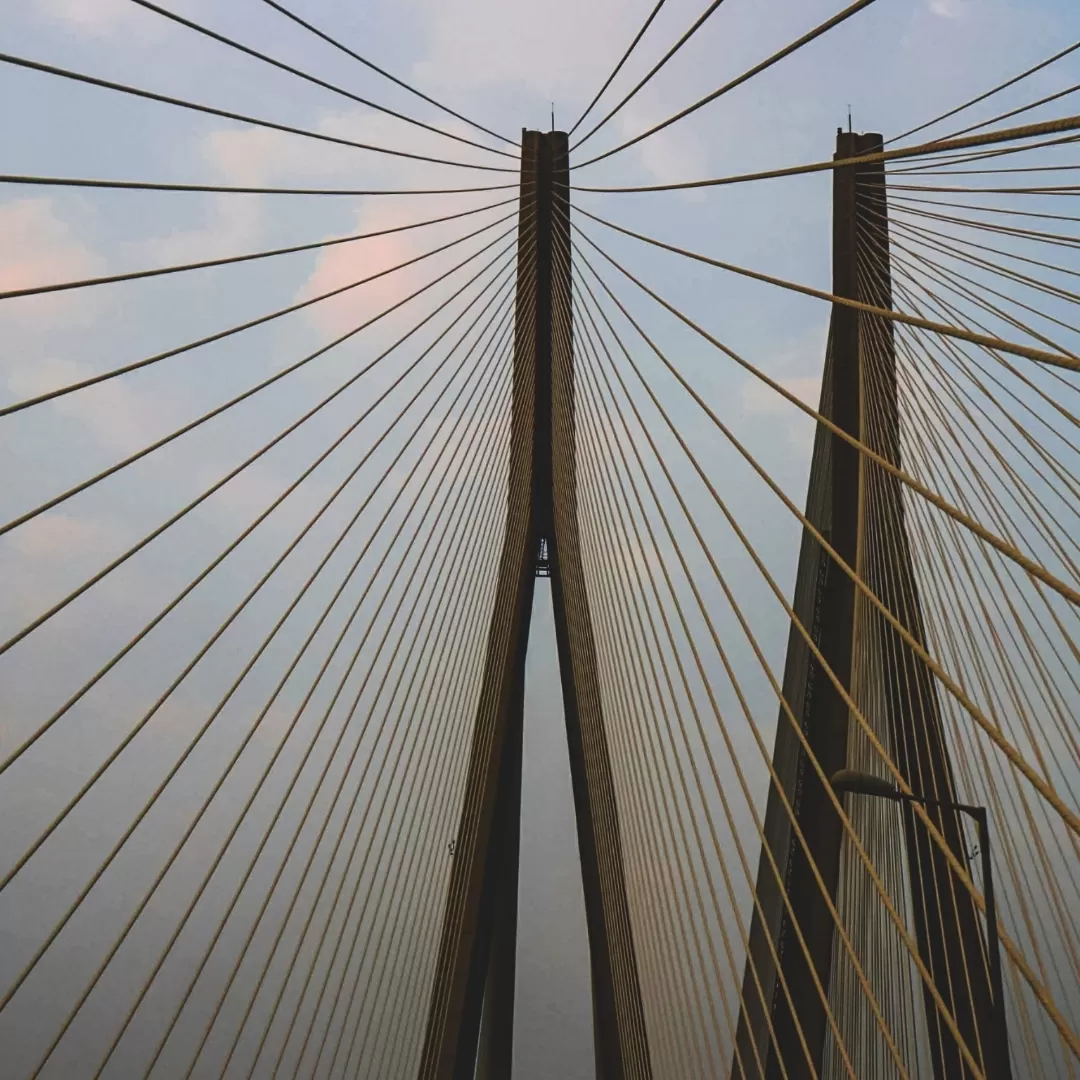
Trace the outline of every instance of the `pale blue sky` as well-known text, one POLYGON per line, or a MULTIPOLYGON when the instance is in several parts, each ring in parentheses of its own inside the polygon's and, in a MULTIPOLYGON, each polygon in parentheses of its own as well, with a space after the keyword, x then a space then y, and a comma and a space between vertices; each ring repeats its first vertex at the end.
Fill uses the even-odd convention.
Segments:
MULTIPOLYGON (((676 181, 827 158, 850 105, 856 129, 901 132, 1080 37, 1080 9, 1066 0, 879 0, 871 8, 779 66, 654 139, 574 176, 584 184, 676 181)), ((294 0, 309 19, 423 90, 514 139, 523 126, 568 126, 602 82, 653 0, 550 0, 542 9, 523 0, 403 0, 362 4, 340 0, 294 0)), ((4 173, 317 187, 457 186, 502 175, 426 165, 246 127, 0 65, 0 156, 4 173)), ((0 287, 9 288, 320 239, 483 205, 497 195, 375 200, 98 192, 0 186, 0 287)), ((410 256, 463 231, 454 223, 370 244, 56 297, 6 301, 0 313, 0 400, 10 402, 186 341, 410 256)), ((6 521, 300 357, 493 237, 497 232, 352 296, 0 423, 0 515, 6 521)), ((0 0, 0 50, 305 128, 471 161, 508 162, 423 133, 270 69, 123 0, 0 0)), ((0 632, 5 638, 236 463, 407 329, 415 317, 408 308, 297 375, 22 531, 0 539, 0 570, 12 584, 0 598, 0 632)), ((0 750, 15 745, 254 516, 400 368, 390 365, 302 431, 0 663, 0 750)), ((541 587, 530 668, 522 914, 521 1077, 591 1076, 584 948, 557 703, 534 687, 554 678, 548 607, 541 587)), ((0 804, 0 850, 20 851, 63 794, 155 695, 180 655, 189 653, 342 477, 348 464, 331 463, 253 537, 245 560, 216 576, 209 595, 183 609, 35 760, 27 784, 0 804)), ((821 175, 680 195, 580 196, 581 205, 672 242, 825 289, 829 287, 830 177, 821 175)), ((828 311, 824 305, 647 251, 593 228, 591 232, 693 317, 806 399, 816 401, 828 311)), ((704 30, 587 149, 605 149, 706 93, 835 12, 836 0, 727 0, 704 30)), ((803 500, 812 426, 654 309, 643 320, 798 504, 803 500)), ((309 36, 257 0, 171 0, 171 8, 374 100, 465 134, 468 130, 309 36)), ((798 528, 668 385, 663 387, 692 441, 716 466, 771 570, 786 588, 793 582, 798 528)), ((142 763, 148 773, 178 747, 183 725, 213 700, 314 559, 273 585, 239 632, 176 697, 142 763)), ((782 663, 787 626, 714 514, 704 510, 773 664, 782 663)), ((81 862, 63 863, 82 844, 88 859, 105 848, 132 795, 126 773, 100 798, 99 814, 42 873, 71 886, 81 862)), ((626 88, 700 12, 703 0, 668 0, 617 85, 626 88)), ((1078 81, 1075 56, 971 113, 971 122, 1078 81)), ((0 906, 0 933, 25 944, 40 924, 22 893, 0 906)), ((763 676, 749 674, 747 688, 769 731, 776 712, 763 676)), ((311 539, 315 552, 345 520, 341 512, 311 539)))

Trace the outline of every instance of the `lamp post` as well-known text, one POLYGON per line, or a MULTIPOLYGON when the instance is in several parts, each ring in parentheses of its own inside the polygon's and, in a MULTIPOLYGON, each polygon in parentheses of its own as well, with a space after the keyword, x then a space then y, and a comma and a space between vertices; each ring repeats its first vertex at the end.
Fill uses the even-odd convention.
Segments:
POLYGON ((835 791, 887 799, 892 801, 915 803, 968 814, 977 824, 982 871, 987 931, 987 946, 994 1014, 992 1023, 982 1027, 993 1032, 997 1044, 986 1057, 989 1067, 986 1074, 996 1080, 1012 1080, 1005 1005, 1002 983, 999 940, 990 853, 988 816, 986 808, 905 793, 883 778, 844 768, 833 775, 830 782, 835 791))

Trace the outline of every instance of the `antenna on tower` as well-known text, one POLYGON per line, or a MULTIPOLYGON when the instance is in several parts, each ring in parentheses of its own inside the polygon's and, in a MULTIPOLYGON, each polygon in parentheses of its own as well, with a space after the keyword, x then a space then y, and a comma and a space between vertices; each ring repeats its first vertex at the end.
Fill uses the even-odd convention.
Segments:
POLYGON ((551 101, 551 131, 555 131, 554 109, 554 105, 551 101))

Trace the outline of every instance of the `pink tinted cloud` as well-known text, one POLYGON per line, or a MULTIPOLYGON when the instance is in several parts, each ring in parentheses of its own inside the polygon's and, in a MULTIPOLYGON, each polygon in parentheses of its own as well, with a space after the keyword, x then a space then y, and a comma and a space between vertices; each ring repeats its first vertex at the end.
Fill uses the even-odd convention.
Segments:
MULTIPOLYGON (((477 229, 494 218, 495 214, 481 214, 406 231, 372 237, 320 250, 312 271, 299 293, 299 298, 310 298, 392 268, 477 229)), ((308 309, 308 318, 323 334, 341 334, 408 296, 477 246, 497 235, 495 230, 446 252, 378 278, 308 309)), ((477 204, 475 196, 448 197, 440 196, 409 198, 408 203, 374 199, 363 202, 346 234, 376 233, 389 228, 444 217, 477 204)))
POLYGON ((64 563, 74 555, 92 549, 96 555, 106 555, 118 544, 118 536, 114 527, 102 521, 57 511, 37 517, 11 534, 8 542, 15 551, 40 563, 64 563))
MULTIPOLYGON (((300 293, 304 299, 325 293, 405 262, 420 252, 409 234, 397 233, 359 241, 323 250, 318 256, 315 267, 300 293)), ((372 316, 396 303, 418 287, 420 270, 409 267, 376 279, 331 299, 318 303, 308 310, 309 320, 323 333, 329 336, 340 335, 372 316)), ((370 218, 379 215, 361 215, 367 219, 357 231, 376 231, 378 226, 372 228, 370 218)))
MULTIPOLYGON (((58 214, 53 199, 31 197, 0 204, 0 291, 14 290, 94 276, 104 271, 104 261, 77 236, 75 229, 58 214)), ((9 301, 4 310, 5 330, 51 328, 67 323, 84 324, 94 319, 100 310, 101 297, 92 290, 76 290, 9 301)))
POLYGON ((0 205, 0 288, 5 291, 87 276, 99 269, 100 260, 75 236, 71 226, 57 215, 52 200, 47 198, 19 199, 0 205))
MULTIPOLYGON (((55 400, 50 407, 66 418, 77 421, 97 445, 114 452, 127 454, 158 438, 168 426, 174 426, 179 419, 177 396, 153 395, 138 391, 120 379, 113 379, 55 400)), ((25 399, 81 380, 95 373, 90 366, 68 359, 45 357, 15 364, 4 372, 4 384, 13 401, 25 399)))

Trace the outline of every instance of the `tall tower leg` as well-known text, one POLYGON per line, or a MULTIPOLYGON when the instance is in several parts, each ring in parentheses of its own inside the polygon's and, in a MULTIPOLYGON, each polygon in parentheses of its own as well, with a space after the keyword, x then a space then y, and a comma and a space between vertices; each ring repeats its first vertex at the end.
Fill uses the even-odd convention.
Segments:
MULTIPOLYGON (((975 1059, 995 1046, 989 977, 977 913, 969 894, 952 872, 948 860, 907 803, 902 813, 915 934, 921 956, 975 1059)), ((896 630, 877 616, 887 733, 893 758, 913 791, 930 799, 957 801, 952 768, 943 732, 935 677, 896 630)), ((873 481, 865 512, 867 522, 863 572, 869 584, 919 644, 925 645, 925 629, 899 480, 871 463, 865 463, 873 481)), ((861 273, 858 291, 844 294, 885 309, 892 308, 892 296, 884 164, 860 166, 856 208, 860 240, 861 273)), ((901 465, 899 405, 893 325, 889 320, 861 315, 864 350, 873 356, 873 378, 865 381, 873 400, 863 436, 870 447, 895 465, 901 465)), ((936 1080, 951 1080, 970 1076, 954 1036, 943 1022, 928 987, 923 987, 930 1053, 936 1080)), ((967 868, 968 859, 956 813, 928 806, 927 811, 961 865, 967 868)), ((880 134, 853 135, 852 153, 867 154, 882 150, 880 134)))
MULTIPOLYGON (((733 1077, 742 1080, 740 1062, 748 1080, 755 1075, 755 1060, 764 1061, 766 1080, 810 1077, 820 1072, 828 1025, 825 1005, 815 984, 810 963, 827 995, 830 984, 834 920, 774 785, 768 795, 765 823, 766 842, 785 880, 782 887, 764 850, 759 863, 756 888, 764 918, 755 910, 751 928, 733 1077), (793 930, 792 912, 810 952, 809 960, 793 930), (785 981, 795 1009, 790 1008, 782 987, 785 981), (779 972, 773 960, 769 937, 780 962, 779 972), (790 901, 790 912, 781 899, 785 890, 790 901)), ((845 690, 850 688, 854 616, 854 588, 850 580, 808 532, 803 534, 793 608, 845 690)), ((839 874, 842 826, 822 782, 781 709, 772 761, 830 897, 835 899, 839 874)), ((849 713, 841 695, 793 625, 790 631, 782 690, 826 776, 845 766, 849 713)), ((859 466, 857 450, 822 426, 816 434, 805 515, 846 562, 855 565, 859 515, 859 466)), ((857 436, 860 430, 859 327, 855 311, 836 306, 830 323, 819 410, 843 430, 857 436)), ((853 169, 834 170, 833 288, 838 295, 850 295, 855 286, 856 186, 853 169)), ((845 135, 838 140, 837 158, 849 156, 845 135)))
POLYGON ((525 137, 522 145, 513 390, 507 517, 484 668, 430 1002, 426 1033, 418 1074, 420 1080, 473 1080, 486 987, 492 986, 491 1002, 501 998, 498 1010, 488 1010, 483 1058, 493 1077, 512 1046, 515 930, 506 909, 512 905, 516 924, 517 870, 524 670, 534 585, 534 502, 535 326, 520 315, 536 309, 535 247, 538 241, 535 172, 538 140, 525 137))
MULTIPOLYGON (((753 916, 732 1078, 755 1075, 754 1060, 764 1061, 767 1080, 779 1077, 781 1060, 792 1079, 821 1070, 828 1031, 825 1009, 782 898, 786 891, 820 983, 829 994, 834 937, 832 919, 775 787, 770 789, 765 822, 766 842, 784 878, 781 887, 763 851, 756 886, 762 913, 753 916), (790 989, 794 1010, 782 992, 781 975, 790 989), (780 960, 773 963, 770 939, 780 960)), ((935 799, 956 798, 934 677, 897 632, 873 612, 860 628, 861 642, 854 642, 854 585, 807 532, 803 535, 793 607, 841 683, 850 690, 854 647, 877 649, 866 669, 879 673, 871 719, 879 719, 883 738, 913 792, 935 799)), ((858 568, 873 590, 920 644, 926 639, 899 481, 860 457, 856 449, 825 428, 818 427, 809 483, 805 515, 849 565, 858 568)), ((921 956, 972 1051, 993 1046, 988 972, 976 909, 928 832, 906 805, 903 825, 915 934, 921 956)), ((892 322, 836 305, 831 316, 819 411, 889 460, 900 466, 900 415, 892 322)), ((880 163, 834 169, 833 293, 886 309, 892 306, 884 168, 880 163)), ((782 710, 772 762, 828 891, 836 898, 843 835, 839 818, 782 710)), ((849 717, 842 699, 794 627, 790 631, 783 690, 826 777, 846 765, 849 717)), ((928 1039, 935 1080, 968 1077, 956 1041, 940 1017, 929 989, 924 988, 928 1039)), ((845 159, 882 150, 881 135, 838 132, 836 158, 845 159)), ((961 865, 968 861, 954 812, 928 810, 961 865)))
POLYGON ((537 412, 550 405, 550 464, 553 480, 546 527, 552 559, 552 594, 590 950, 597 1071, 600 1080, 650 1077, 651 1068, 628 903, 614 784, 600 692, 597 655, 583 568, 578 519, 576 468, 575 392, 572 337, 568 151, 566 134, 555 132, 549 135, 552 201, 552 318, 550 398, 537 412))
POLYGON ((567 147, 566 133, 523 131, 510 478, 506 528, 483 677, 419 1073, 420 1080, 473 1080, 474 1076, 502 1080, 511 1076, 515 961, 524 673, 536 569, 542 550, 550 571, 591 961, 598 1077, 602 1080, 646 1080, 651 1074, 622 862, 614 788, 602 715, 596 655, 578 537, 575 469, 567 147))

